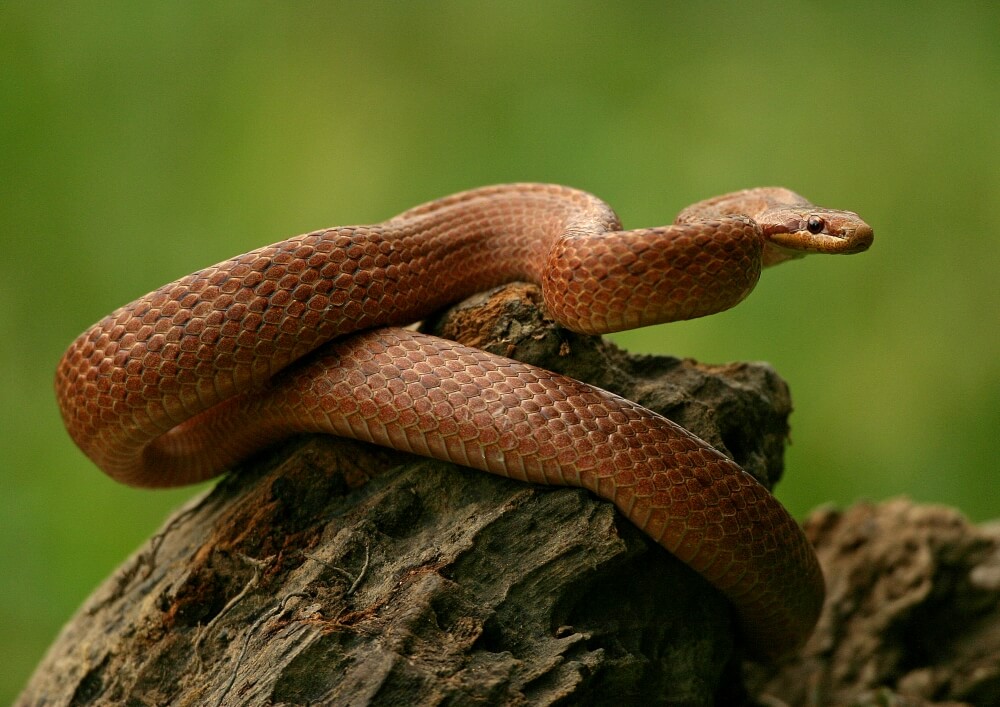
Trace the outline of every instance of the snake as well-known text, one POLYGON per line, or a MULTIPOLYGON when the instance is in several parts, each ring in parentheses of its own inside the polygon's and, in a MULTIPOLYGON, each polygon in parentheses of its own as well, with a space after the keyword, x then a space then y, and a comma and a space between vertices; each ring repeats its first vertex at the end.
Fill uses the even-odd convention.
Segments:
POLYGON ((736 305, 755 287, 762 268, 811 253, 848 254, 867 250, 873 230, 855 212, 820 208, 787 188, 747 188, 683 208, 670 226, 625 230, 611 206, 587 192, 559 185, 520 183, 472 189, 417 206, 378 224, 327 228, 261 247, 173 281, 110 313, 76 338, 58 364, 54 389, 69 436, 94 463, 116 481, 142 488, 190 484, 218 475, 265 446, 297 433, 329 433, 383 445, 527 482, 581 487, 608 501, 649 537, 703 576, 731 601, 748 655, 771 661, 802 646, 818 619, 825 592, 822 572, 806 535, 778 500, 727 456, 667 418, 611 393, 539 368, 403 327, 473 294, 516 280, 539 284, 548 316, 572 331, 594 335, 712 314, 736 305))

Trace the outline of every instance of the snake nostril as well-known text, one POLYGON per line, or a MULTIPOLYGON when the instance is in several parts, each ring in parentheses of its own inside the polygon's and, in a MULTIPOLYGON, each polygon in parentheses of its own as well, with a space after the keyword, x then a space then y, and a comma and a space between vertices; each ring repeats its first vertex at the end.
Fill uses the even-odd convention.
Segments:
POLYGON ((846 238, 854 243, 858 251, 866 250, 872 243, 874 238, 873 229, 866 224, 849 231, 845 234, 846 238))

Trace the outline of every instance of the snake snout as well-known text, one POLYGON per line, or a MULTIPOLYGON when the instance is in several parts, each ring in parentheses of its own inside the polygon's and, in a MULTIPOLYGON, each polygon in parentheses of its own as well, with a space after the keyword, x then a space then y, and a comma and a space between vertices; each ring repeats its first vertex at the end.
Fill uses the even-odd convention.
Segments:
POLYGON ((802 231, 786 236, 788 240, 794 242, 799 249, 809 252, 832 254, 854 254, 866 251, 872 244, 874 237, 873 229, 854 214, 849 212, 845 212, 850 218, 842 220, 830 220, 826 222, 826 232, 816 233, 808 231, 802 231))
POLYGON ((874 238, 873 229, 867 224, 863 223, 851 228, 846 228, 842 231, 844 244, 840 252, 847 254, 852 254, 866 251, 872 245, 874 238))

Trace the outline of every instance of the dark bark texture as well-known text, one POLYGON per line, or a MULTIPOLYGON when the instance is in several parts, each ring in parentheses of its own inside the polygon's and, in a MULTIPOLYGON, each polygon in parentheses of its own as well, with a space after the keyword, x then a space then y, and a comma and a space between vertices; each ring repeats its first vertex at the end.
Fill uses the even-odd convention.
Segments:
MULTIPOLYGON (((998 583, 996 536, 978 535, 955 516, 945 530, 925 522, 919 573, 909 550, 888 548, 903 535, 904 517, 881 537, 851 516, 824 510, 810 521, 810 536, 819 544, 832 595, 818 632, 802 656, 779 668, 740 667, 738 638, 727 602, 704 581, 620 517, 612 506, 581 490, 537 487, 352 441, 319 436, 296 439, 254 457, 171 517, 159 532, 92 595, 56 640, 18 701, 18 705, 293 705, 736 704, 750 702, 743 680, 768 704, 833 704, 884 688, 942 695, 941 653, 956 658, 960 641, 925 641, 924 629, 946 632, 959 622, 993 638, 993 654, 979 653, 960 692, 971 702, 996 693, 997 630, 982 622, 994 609, 998 583), (886 625, 872 619, 890 599, 898 611, 886 625), (920 660, 901 649, 918 640, 920 660), (915 586, 924 598, 899 602, 915 586), (878 558, 867 552, 885 544, 878 558)), ((426 324, 434 332, 597 384, 667 415, 725 452, 769 486, 780 478, 791 398, 783 381, 765 364, 702 365, 667 357, 629 356, 599 338, 576 336, 545 320, 534 287, 511 286, 426 324)), ((847 512, 880 514, 880 506, 847 512)))

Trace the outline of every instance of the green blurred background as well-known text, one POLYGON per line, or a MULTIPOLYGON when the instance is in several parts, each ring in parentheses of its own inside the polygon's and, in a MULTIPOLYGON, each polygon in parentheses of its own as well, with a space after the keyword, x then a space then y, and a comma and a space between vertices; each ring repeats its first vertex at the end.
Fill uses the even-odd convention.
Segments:
POLYGON ((0 440, 3 498, 0 519, 0 703, 12 700, 58 629, 93 588, 194 491, 148 492, 114 485, 78 452, 63 431, 50 387, 54 366, 69 340, 103 314, 166 281, 253 247, 327 225, 377 221, 422 201, 473 186, 515 180, 554 181, 587 189, 609 200, 629 226, 660 225, 693 200, 752 185, 785 184, 824 205, 858 210, 876 229, 876 244, 862 257, 810 259, 769 271, 749 301, 720 316, 619 336, 629 348, 721 360, 770 360, 790 383, 797 404, 781 499, 800 517, 817 504, 908 495, 918 500, 956 505, 977 521, 1000 515, 993 477, 1000 448, 1000 305, 1000 11, 991 2, 818 3, 508 2, 338 3, 4 3, 0 10, 0 220, 2 224, 0 440))

